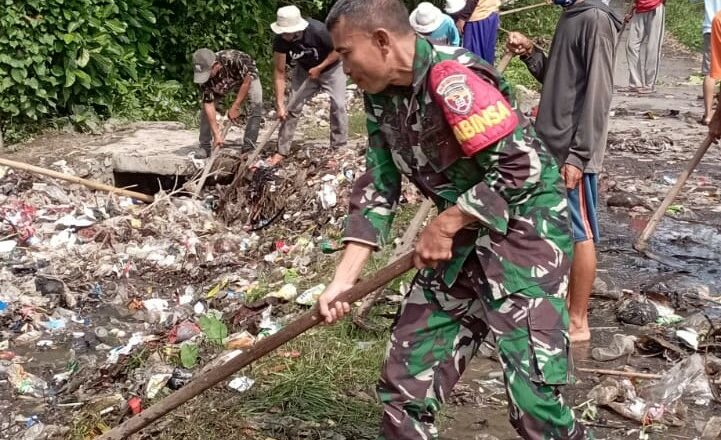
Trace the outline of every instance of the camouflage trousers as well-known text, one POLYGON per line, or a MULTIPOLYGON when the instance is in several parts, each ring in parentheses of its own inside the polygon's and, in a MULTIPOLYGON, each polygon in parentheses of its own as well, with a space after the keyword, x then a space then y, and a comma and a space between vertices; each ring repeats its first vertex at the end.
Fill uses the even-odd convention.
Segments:
POLYGON ((447 398, 489 331, 493 333, 502 365, 509 404, 509 420, 520 436, 526 439, 586 439, 584 427, 576 421, 571 408, 565 404, 558 388, 568 380, 568 315, 564 298, 555 296, 529 297, 519 293, 494 301, 488 292, 480 263, 472 255, 452 288, 445 286, 440 275, 432 270, 423 270, 417 275, 396 319, 378 387, 378 395, 384 407, 380 439, 395 440, 423 440, 439 438, 434 422, 441 405, 447 398))

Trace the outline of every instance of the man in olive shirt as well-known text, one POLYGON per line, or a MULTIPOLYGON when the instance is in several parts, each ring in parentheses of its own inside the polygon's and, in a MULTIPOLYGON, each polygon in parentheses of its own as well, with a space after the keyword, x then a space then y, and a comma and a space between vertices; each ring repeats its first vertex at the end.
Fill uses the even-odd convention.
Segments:
POLYGON ((258 137, 262 115, 262 89, 255 61, 248 55, 238 50, 223 50, 216 53, 208 49, 200 49, 193 54, 194 82, 199 85, 201 96, 200 134, 199 139, 200 147, 206 156, 210 156, 211 140, 214 147, 222 147, 225 141, 216 121, 216 106, 219 100, 228 94, 237 91, 236 97, 228 113, 229 120, 236 122, 240 115, 240 107, 247 97, 250 102, 250 112, 245 130, 244 143, 245 148, 253 148, 258 137))
POLYGON ((292 140, 305 102, 321 89, 330 95, 331 106, 330 111, 330 144, 334 147, 344 146, 347 142, 348 120, 345 101, 346 77, 338 53, 334 50, 331 38, 324 24, 311 18, 305 19, 301 16, 300 10, 294 6, 287 6, 279 9, 277 13, 277 21, 270 26, 277 35, 273 45, 274 55, 274 80, 278 118, 283 121, 278 136, 278 152, 269 160, 272 165, 277 164, 290 153, 292 140), (291 60, 296 62, 291 81, 292 88, 291 99, 295 99, 293 108, 286 108, 285 97, 285 65, 291 60), (300 90, 305 81, 306 85, 300 90))

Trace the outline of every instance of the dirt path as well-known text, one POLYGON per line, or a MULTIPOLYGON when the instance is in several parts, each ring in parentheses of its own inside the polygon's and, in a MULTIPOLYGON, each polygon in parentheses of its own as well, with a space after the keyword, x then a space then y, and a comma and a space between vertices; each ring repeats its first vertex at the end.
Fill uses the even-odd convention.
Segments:
MULTIPOLYGON (((700 285, 707 286, 712 293, 719 291, 715 269, 721 256, 718 252, 719 202, 718 187, 721 182, 720 154, 718 148, 712 148, 678 200, 679 220, 665 219, 652 243, 654 249, 678 262, 681 268, 671 268, 640 257, 631 247, 632 241, 648 220, 650 210, 638 207, 631 209, 606 207, 608 198, 623 191, 637 195, 651 208, 655 208, 705 135, 707 129, 695 122, 703 112, 700 85, 689 83, 689 77, 700 71, 700 56, 683 50, 672 38, 666 38, 657 93, 642 97, 616 92, 614 96, 605 171, 601 178, 600 199, 602 240, 599 246, 599 277, 613 290, 625 289, 652 291, 678 295, 700 285)), ((447 406, 441 438, 452 440, 476 440, 492 436, 502 439, 519 438, 508 423, 504 394, 494 395, 488 382, 500 372, 500 364, 487 358, 475 358, 455 393, 462 397, 447 406)), ((596 368, 622 368, 625 364, 641 371, 660 372, 670 368, 671 363, 660 357, 644 358, 637 357, 604 363, 594 361, 590 356, 591 347, 606 346, 614 333, 643 334, 640 328, 619 323, 614 312, 614 302, 595 297, 591 306, 592 342, 572 348, 576 366, 596 368)), ((719 410, 719 406, 701 407, 690 405, 685 427, 671 429, 665 433, 650 433, 650 438, 662 438, 671 435, 689 438, 697 437, 709 416, 719 410)), ((637 438, 639 434, 628 431, 640 428, 639 423, 626 420, 605 409, 600 409, 598 425, 622 426, 623 430, 593 427, 595 438, 637 438)), ((602 379, 596 375, 577 374, 579 382, 565 390, 565 397, 574 406, 586 402, 588 391, 602 379)), ((615 77, 616 88, 628 86, 628 68, 625 51, 628 32, 624 32, 619 48, 615 77)), ((683 315, 692 313, 695 309, 681 297, 678 312, 683 315)), ((624 10, 620 2, 613 2, 617 11, 624 10)))

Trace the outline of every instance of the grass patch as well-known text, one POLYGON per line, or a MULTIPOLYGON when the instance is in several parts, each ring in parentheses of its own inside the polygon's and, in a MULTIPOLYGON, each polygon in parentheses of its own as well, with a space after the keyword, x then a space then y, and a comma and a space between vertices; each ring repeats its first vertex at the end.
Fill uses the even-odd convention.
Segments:
POLYGON ((666 25, 667 29, 678 41, 691 50, 702 51, 703 42, 702 29, 702 25, 704 17, 704 2, 693 2, 681 0, 666 2, 666 25))
POLYGON ((366 113, 361 109, 356 111, 352 111, 349 115, 349 135, 352 137, 362 137, 367 135, 366 120, 366 113))
POLYGON ((358 430, 348 434, 373 433, 377 428, 379 408, 373 400, 363 401, 356 398, 359 392, 370 397, 377 379, 385 348, 388 333, 376 334, 359 331, 347 320, 335 326, 318 328, 286 345, 278 355, 261 360, 253 368, 258 384, 243 400, 238 411, 249 415, 274 412, 304 420, 323 421, 329 419, 339 425, 358 430), (301 356, 295 359, 284 358, 281 353, 290 353, 298 351, 301 356))
MULTIPOLYGON (((358 138, 366 136, 366 115, 363 109, 355 109, 350 111, 349 115, 348 130, 349 138, 358 138)), ((330 127, 322 127, 317 124, 316 125, 306 126, 303 132, 306 139, 328 139, 330 127)))

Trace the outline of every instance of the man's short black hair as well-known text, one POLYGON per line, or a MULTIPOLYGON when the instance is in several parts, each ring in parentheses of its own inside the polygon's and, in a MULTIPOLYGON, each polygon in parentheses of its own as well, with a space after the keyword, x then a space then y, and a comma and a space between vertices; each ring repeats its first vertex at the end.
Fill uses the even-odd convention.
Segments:
POLYGON ((326 26, 330 32, 339 22, 342 16, 351 22, 357 27, 361 29, 370 31, 380 28, 384 28, 397 34, 403 35, 413 33, 414 31, 410 24, 408 11, 404 4, 399 0, 338 0, 333 6, 326 19, 326 26))

